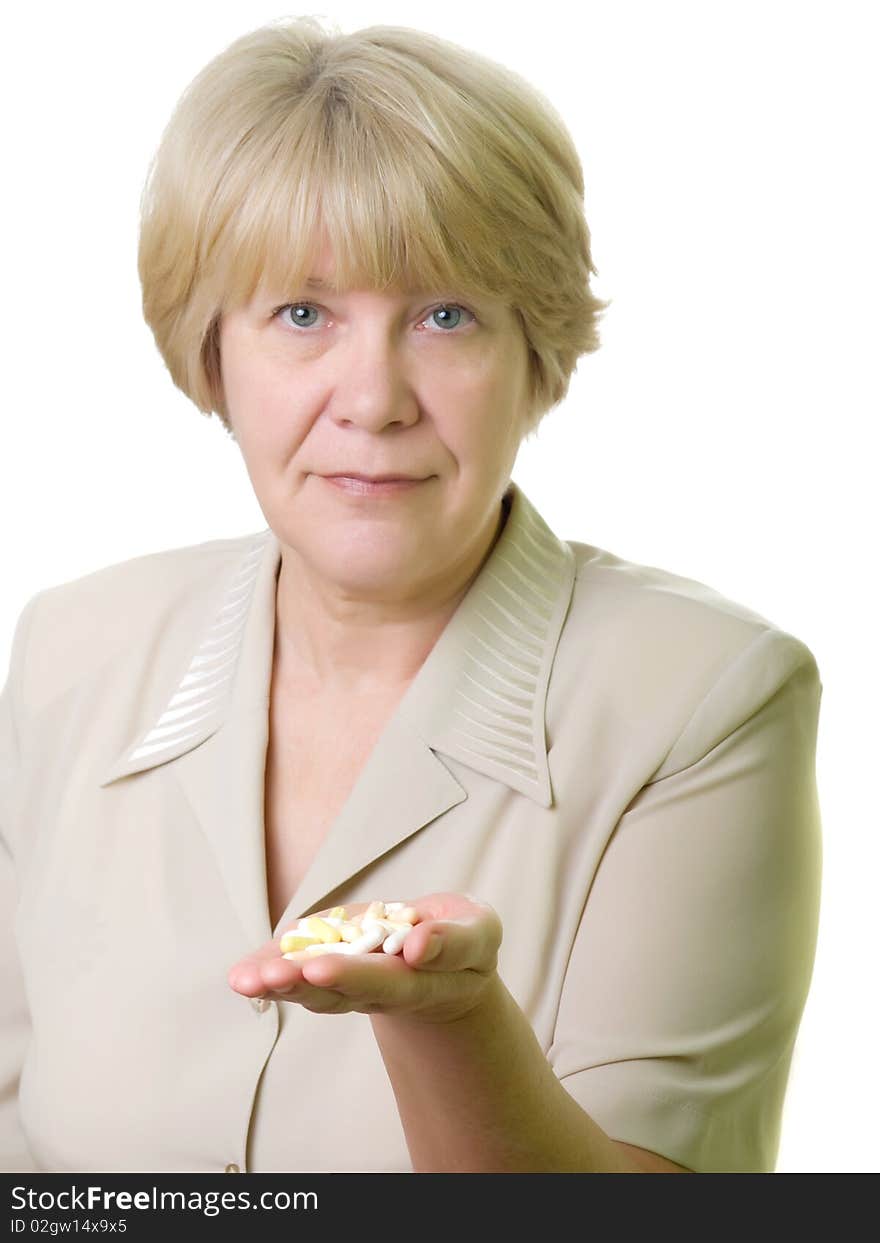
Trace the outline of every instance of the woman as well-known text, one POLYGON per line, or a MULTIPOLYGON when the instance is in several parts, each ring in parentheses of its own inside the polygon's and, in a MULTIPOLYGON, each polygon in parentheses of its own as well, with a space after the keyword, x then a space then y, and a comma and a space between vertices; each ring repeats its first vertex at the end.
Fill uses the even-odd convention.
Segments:
POLYGON ((821 684, 813 655, 800 640, 706 586, 555 535, 510 476, 520 443, 565 395, 577 358, 598 347, 581 167, 567 130, 540 94, 500 66, 425 33, 390 26, 329 35, 308 17, 249 33, 210 63, 185 92, 159 146, 144 198, 139 260, 146 318, 174 381, 205 414, 216 411, 238 446, 268 526, 261 533, 143 556, 36 594, 20 613, 0 713, 3 946, 2 1168, 123 1171, 772 1171, 792 1049, 809 987, 817 928, 822 843, 814 767, 821 684), (342 905, 354 915, 375 899, 408 901, 420 915, 400 954, 283 959, 279 939, 302 916, 342 905))

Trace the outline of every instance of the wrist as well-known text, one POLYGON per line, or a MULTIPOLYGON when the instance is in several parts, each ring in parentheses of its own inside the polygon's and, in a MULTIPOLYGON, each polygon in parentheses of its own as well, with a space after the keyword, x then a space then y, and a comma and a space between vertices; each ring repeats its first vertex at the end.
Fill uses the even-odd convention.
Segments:
POLYGON ((375 1033, 393 1032, 396 1037, 411 1030, 415 1034, 433 1030, 445 1032, 449 1035, 483 1029, 499 1020, 509 994, 496 970, 493 969, 478 986, 473 988, 470 996, 459 1003, 451 1002, 426 1007, 418 1011, 377 1011, 369 1014, 375 1033))
POLYGON ((436 1020, 439 1025, 454 1028, 477 1027, 496 1022, 510 996, 497 970, 493 969, 485 978, 482 988, 477 991, 466 1007, 460 1013, 436 1020))

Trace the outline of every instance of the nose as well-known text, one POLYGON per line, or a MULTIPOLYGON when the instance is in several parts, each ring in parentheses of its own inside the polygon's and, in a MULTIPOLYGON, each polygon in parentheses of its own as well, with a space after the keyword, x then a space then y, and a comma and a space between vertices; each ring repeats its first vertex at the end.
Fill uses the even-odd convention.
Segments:
POLYGON ((329 409, 332 417, 341 425, 355 425, 374 432, 394 424, 408 426, 418 421, 419 405, 413 386, 409 361, 404 357, 402 343, 395 339, 392 330, 378 325, 365 325, 361 331, 353 332, 344 349, 333 352, 335 383, 329 409))

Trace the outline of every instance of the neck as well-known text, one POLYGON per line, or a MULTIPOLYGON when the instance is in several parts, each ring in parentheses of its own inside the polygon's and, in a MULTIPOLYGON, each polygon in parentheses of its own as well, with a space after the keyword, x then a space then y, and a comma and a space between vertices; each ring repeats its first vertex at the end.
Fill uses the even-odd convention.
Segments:
POLYGON ((276 581, 274 676, 283 684, 303 693, 344 696, 395 693, 405 689, 414 678, 493 549, 505 525, 509 508, 509 498, 505 496, 497 514, 493 513, 489 525, 451 574, 414 598, 363 601, 346 594, 312 573, 300 559, 292 563, 283 555, 276 581))

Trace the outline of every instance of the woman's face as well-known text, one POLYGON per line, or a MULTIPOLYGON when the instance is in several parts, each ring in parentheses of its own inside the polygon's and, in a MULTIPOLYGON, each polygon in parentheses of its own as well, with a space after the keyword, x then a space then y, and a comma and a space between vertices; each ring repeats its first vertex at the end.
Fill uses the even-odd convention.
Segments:
MULTIPOLYGON (((515 315, 507 306, 491 299, 458 303, 451 289, 415 296, 359 290, 335 294, 327 288, 275 289, 266 280, 248 305, 223 317, 220 327, 221 375, 229 419, 264 516, 282 544, 282 554, 302 558, 314 572, 355 596, 400 599, 439 595, 491 541, 527 419, 528 347, 515 315), (419 481, 384 495, 365 493, 333 484, 326 476, 340 474, 411 476, 419 481)), ((326 250, 316 279, 329 277, 326 250)))

